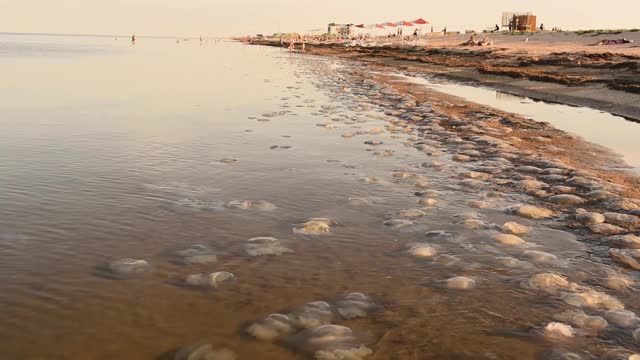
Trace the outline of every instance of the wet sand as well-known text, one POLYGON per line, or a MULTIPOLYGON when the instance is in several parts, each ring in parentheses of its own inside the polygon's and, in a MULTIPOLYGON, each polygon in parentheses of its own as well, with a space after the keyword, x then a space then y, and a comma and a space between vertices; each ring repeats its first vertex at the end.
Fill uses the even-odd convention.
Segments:
MULTIPOLYGON (((183 64, 181 74, 158 76, 166 67, 139 74, 144 93, 152 93, 153 109, 109 99, 120 106, 90 117, 89 126, 77 126, 77 119, 86 116, 87 103, 76 104, 43 129, 37 119, 50 108, 40 103, 18 101, 2 116, 12 136, 1 135, 2 192, 0 261, 0 342, 8 359, 180 359, 178 349, 200 343, 211 344, 210 359, 594 359, 614 351, 628 355, 640 350, 632 334, 640 320, 616 310, 639 311, 634 237, 619 238, 601 233, 638 234, 637 177, 602 169, 619 163, 617 156, 546 125, 448 96, 389 75, 373 74, 366 64, 340 59, 287 53, 278 49, 225 44, 214 50, 160 43, 123 54, 127 61, 100 60, 112 71, 132 68, 129 62, 147 63, 150 57, 183 64), (606 329, 590 329, 580 316, 558 316, 570 310, 611 319, 606 329), (191 282, 194 274, 233 273, 221 283, 191 282), (279 326, 250 332, 275 312, 285 316, 279 326), (138 275, 107 264, 128 258, 138 261, 114 263, 138 266, 138 275), (205 249, 197 254, 216 256, 192 259, 186 249, 205 249), (354 292, 367 300, 343 305, 354 292), (159 93, 168 76, 176 86, 159 93), (210 67, 212 59, 223 62, 223 67, 210 67), (329 331, 325 337, 314 336, 320 330, 329 331)), ((12 71, 21 79, 32 69, 20 65, 12 71)))

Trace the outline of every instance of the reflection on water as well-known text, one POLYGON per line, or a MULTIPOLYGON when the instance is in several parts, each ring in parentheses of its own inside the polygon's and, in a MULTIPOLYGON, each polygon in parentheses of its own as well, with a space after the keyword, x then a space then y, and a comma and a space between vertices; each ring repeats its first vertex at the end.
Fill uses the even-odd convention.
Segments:
MULTIPOLYGON (((438 169, 421 166, 430 145, 447 152, 460 142, 446 142, 451 133, 436 131, 422 144, 400 125, 406 122, 383 114, 387 107, 408 100, 352 76, 355 65, 338 60, 290 55, 278 49, 225 44, 139 39, 136 45, 106 38, 41 38, 1 36, 5 49, 22 42, 76 47, 92 53, 35 57, 19 55, 22 49, 0 59, 4 74, 0 89, 0 302, 0 342, 4 359, 172 359, 175 349, 202 342, 237 353, 239 359, 335 358, 335 353, 369 355, 371 359, 526 359, 545 358, 552 353, 595 351, 608 342, 629 347, 633 340, 614 329, 602 338, 582 338, 558 344, 544 339, 542 328, 569 305, 523 286, 535 272, 554 272, 596 288, 612 269, 587 256, 586 247, 571 234, 548 228, 546 223, 509 216, 502 208, 525 199, 521 193, 498 194, 483 190, 464 191, 455 185, 459 165, 443 154, 438 169), (246 328, 276 312, 291 318, 291 338, 287 341, 263 342, 248 336, 246 328), (502 246, 492 239, 500 225, 514 220, 526 227, 526 248, 502 246), (490 206, 469 215, 469 200, 485 199, 490 206), (303 325, 325 323, 351 328, 353 335, 340 326, 302 331, 303 325), (459 289, 460 276, 473 278, 473 288, 459 289), (412 257, 406 249, 422 246, 412 257)), ((633 304, 629 293, 620 298, 633 304)))
POLYGON ((415 82, 426 85, 440 91, 501 110, 518 114, 537 121, 547 122, 560 129, 579 136, 590 142, 604 146, 623 156, 625 161, 636 171, 640 172, 640 149, 637 145, 637 140, 640 136, 640 124, 626 120, 622 117, 590 108, 572 106, 535 101, 530 99, 476 86, 438 82, 422 78, 411 78, 415 82))

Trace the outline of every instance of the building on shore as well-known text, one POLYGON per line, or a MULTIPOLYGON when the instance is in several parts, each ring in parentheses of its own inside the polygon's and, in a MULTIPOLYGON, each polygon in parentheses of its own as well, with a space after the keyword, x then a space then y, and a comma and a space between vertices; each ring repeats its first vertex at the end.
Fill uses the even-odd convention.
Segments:
POLYGON ((537 31, 537 17, 530 12, 502 12, 502 27, 507 28, 513 31, 537 31))
POLYGON ((351 36, 352 30, 354 25, 352 24, 339 24, 331 23, 328 25, 328 29, 327 33, 330 35, 335 36, 341 36, 345 38, 347 38, 351 36))

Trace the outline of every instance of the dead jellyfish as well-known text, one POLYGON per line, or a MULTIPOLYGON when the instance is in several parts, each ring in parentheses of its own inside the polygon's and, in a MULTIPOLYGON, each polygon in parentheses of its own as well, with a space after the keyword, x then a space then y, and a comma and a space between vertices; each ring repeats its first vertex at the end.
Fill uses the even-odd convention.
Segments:
POLYGON ((376 304, 367 296, 361 293, 352 293, 337 301, 335 305, 337 313, 344 319, 352 319, 362 317, 366 317, 369 313, 377 308, 376 304))
POLYGON ((525 251, 523 254, 529 258, 532 261, 536 263, 543 264, 551 264, 557 261, 558 257, 555 255, 546 252, 534 250, 528 250, 530 251, 525 251))
POLYGON ((609 256, 615 261, 636 270, 640 270, 640 263, 636 259, 636 257, 640 257, 640 254, 636 251, 630 250, 626 250, 609 249, 609 256))
POLYGON ((640 360, 640 355, 636 354, 629 350, 625 349, 617 349, 609 351, 605 354, 604 354, 601 360, 640 360))
POLYGON ((445 231, 441 230, 433 230, 435 231, 430 231, 425 233, 424 235, 425 239, 430 241, 441 240, 446 240, 450 239, 454 237, 454 235, 445 231))
POLYGON ((599 291, 591 290, 586 290, 586 291, 575 293, 563 293, 561 297, 564 302, 572 306, 582 308, 586 308, 598 310, 620 310, 624 309, 624 304, 617 299, 599 291))
POLYGON ((468 277, 460 276, 458 277, 454 277, 449 279, 445 281, 447 288, 457 290, 468 290, 472 289, 476 287, 476 281, 468 277))
POLYGON ((416 244, 418 245, 413 245, 409 250, 410 254, 416 257, 425 258, 430 258, 434 257, 437 253, 437 249, 432 246, 425 244, 416 244))
POLYGON ((624 328, 635 328, 640 326, 640 318, 637 317, 636 314, 631 311, 625 310, 612 310, 605 312, 604 317, 611 323, 617 326, 624 328))
POLYGON ((402 218, 415 219, 425 216, 426 216, 426 212, 422 210, 418 209, 405 209, 407 210, 402 210, 398 212, 398 216, 402 218))
POLYGON ((472 201, 467 202, 467 205, 472 208, 483 209, 488 208, 492 205, 490 203, 486 201, 474 200, 472 201))
POLYGON ((250 335, 262 341, 273 341, 290 335, 296 331, 296 327, 294 324, 293 320, 286 315, 282 314, 271 314, 264 319, 249 326, 246 331, 250 335))
POLYGON ((371 354, 373 352, 364 346, 353 333, 349 328, 337 325, 323 325, 303 331, 296 335, 289 338, 287 342, 297 348, 314 354, 316 360, 359 360, 371 354))
POLYGON ((486 228, 488 226, 487 225, 484 221, 475 219, 467 219, 469 220, 464 220, 461 224, 466 228, 471 230, 482 229, 486 228))
POLYGON ((591 225, 603 223, 605 222, 605 218, 602 214, 593 212, 584 212, 586 213, 581 213, 576 215, 576 220, 580 223, 584 225, 591 225))
POLYGON ((176 256, 180 258, 181 262, 188 265, 193 264, 202 264, 215 263, 217 259, 216 255, 207 247, 203 245, 196 244, 187 249, 181 250, 176 252, 176 256))
POLYGON ((245 210, 268 211, 276 210, 276 206, 266 201, 262 200, 253 201, 249 200, 234 200, 229 202, 225 206, 228 208, 235 208, 245 210))
POLYGON ((323 301, 317 301, 315 302, 308 303, 296 309, 290 313, 288 315, 298 327, 305 328, 311 328, 331 323, 334 318, 334 313, 330 304, 323 301))
POLYGON ((125 258, 112 261, 106 266, 111 275, 118 278, 128 278, 142 275, 150 271, 151 271, 152 267, 146 260, 125 258))
POLYGON ((261 256, 276 255, 280 255, 293 252, 292 250, 283 246, 278 239, 271 237, 256 237, 248 240, 244 247, 245 252, 250 256, 254 257, 261 256))
POLYGON ((401 228, 413 225, 412 221, 401 219, 391 219, 384 222, 384 225, 387 226, 395 228, 401 228))
POLYGON ((506 234, 498 234, 493 236, 492 235, 493 240, 500 242, 502 245, 509 246, 517 246, 525 244, 526 242, 518 236, 506 234))
POLYGON ((526 226, 519 224, 515 222, 508 222, 504 224, 503 224, 501 228, 502 231, 509 234, 518 235, 523 235, 528 233, 530 229, 526 226))
POLYGON ((553 340, 562 340, 574 337, 576 333, 574 329, 570 326, 566 324, 556 322, 552 322, 547 325, 544 330, 544 334, 546 338, 553 340))
POLYGON ((234 275, 228 272, 221 271, 223 272, 216 272, 209 274, 193 274, 186 276, 185 283, 190 286, 204 287, 217 288, 226 283, 228 283, 234 279, 234 275))
POLYGON ((623 292, 631 288, 635 283, 633 279, 627 276, 619 274, 613 274, 608 277, 604 283, 607 288, 621 292, 623 292))
POLYGON ((373 202, 370 198, 360 197, 351 197, 349 198, 348 199, 348 204, 354 206, 371 205, 374 203, 373 202))
POLYGON ((375 184, 379 182, 379 179, 378 179, 374 177, 365 177, 359 180, 363 182, 366 184, 375 184))
POLYGON ((297 234, 310 235, 317 235, 326 234, 331 232, 331 226, 337 224, 333 220, 326 218, 313 218, 307 220, 293 229, 293 232, 297 234))
POLYGON ((226 163, 228 164, 236 162, 237 160, 233 158, 227 157, 223 158, 218 161, 222 163, 226 163))
POLYGON ((566 278, 560 275, 551 273, 544 273, 540 274, 537 274, 533 276, 528 280, 522 283, 523 287, 534 290, 550 293, 556 293, 560 291, 574 291, 580 288, 580 286, 574 283, 569 282, 566 278))
POLYGON ((273 204, 269 202, 262 200, 258 200, 256 201, 252 201, 251 204, 251 209, 259 211, 272 211, 276 209, 277 207, 273 204))
POLYGON ((499 264, 505 267, 515 269, 531 269, 535 266, 527 262, 523 261, 510 257, 500 257, 496 259, 496 260, 499 264))
POLYGON ((432 198, 423 198, 418 200, 418 204, 419 204, 426 207, 434 207, 438 205, 438 201, 432 198))
POLYGON ((510 209, 509 211, 513 211, 516 215, 527 218, 534 219, 544 219, 552 217, 555 214, 551 210, 530 205, 524 205, 514 208, 510 209))
POLYGON ((612 236, 605 239, 613 247, 623 248, 628 249, 640 249, 640 236, 637 236, 630 234, 624 235, 612 236))
POLYGON ((251 201, 247 200, 232 200, 225 205, 225 207, 230 208, 236 208, 240 209, 247 210, 251 208, 251 201))
POLYGON ((606 328, 608 324, 605 319, 599 316, 590 316, 584 313, 584 311, 575 309, 577 310, 568 310, 562 313, 554 315, 554 320, 563 322, 568 323, 581 329, 587 331, 591 333, 596 333, 606 328))
POLYGON ((237 356, 232 350, 224 348, 218 349, 214 349, 212 345, 208 344, 198 344, 186 347, 185 347, 176 352, 173 360, 236 360, 237 356))

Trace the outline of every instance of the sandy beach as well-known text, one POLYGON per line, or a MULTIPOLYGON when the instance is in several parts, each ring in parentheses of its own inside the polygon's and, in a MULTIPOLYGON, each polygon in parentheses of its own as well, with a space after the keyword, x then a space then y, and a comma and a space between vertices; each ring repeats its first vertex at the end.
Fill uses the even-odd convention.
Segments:
MULTIPOLYGON (((309 41, 306 48, 311 53, 349 58, 427 74, 435 74, 451 79, 482 84, 514 94, 542 100, 595 108, 632 119, 640 122, 640 78, 639 74, 640 52, 640 31, 611 34, 587 34, 581 35, 571 32, 550 32, 515 35, 507 34, 478 34, 474 37, 479 40, 485 37, 493 42, 492 46, 464 46, 460 45, 469 39, 470 34, 455 34, 451 35, 429 34, 418 42, 381 39, 374 42, 375 46, 349 46, 349 40, 339 44, 309 41), (603 40, 624 38, 634 42, 622 45, 594 45, 603 40)), ((254 43, 279 46, 279 39, 253 39, 254 43)))

